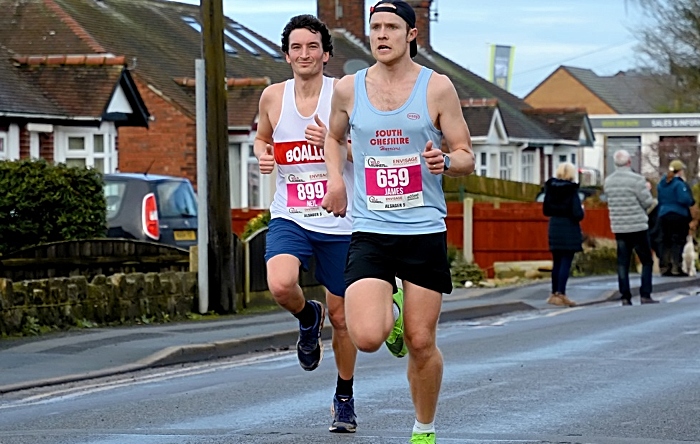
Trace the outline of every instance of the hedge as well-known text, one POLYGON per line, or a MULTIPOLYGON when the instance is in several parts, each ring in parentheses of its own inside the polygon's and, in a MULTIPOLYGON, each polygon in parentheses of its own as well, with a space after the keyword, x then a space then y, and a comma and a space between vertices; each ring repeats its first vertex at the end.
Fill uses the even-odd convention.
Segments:
POLYGON ((92 169, 69 167, 64 164, 52 164, 42 160, 21 160, 17 161, 0 161, 0 255, 33 245, 56 241, 104 237, 106 233, 106 204, 103 190, 104 184, 102 173, 92 169))

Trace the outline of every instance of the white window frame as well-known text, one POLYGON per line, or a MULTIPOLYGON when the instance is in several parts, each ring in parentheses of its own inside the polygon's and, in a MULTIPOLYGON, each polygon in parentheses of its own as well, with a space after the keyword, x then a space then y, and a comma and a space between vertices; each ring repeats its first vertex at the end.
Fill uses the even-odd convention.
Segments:
POLYGON ((7 132, 0 132, 0 160, 8 160, 9 158, 9 137, 7 132))
POLYGON ((512 180, 513 160, 513 152, 499 152, 499 178, 505 180, 512 180))
POLYGON ((476 160, 476 165, 475 169, 477 175, 481 176, 488 177, 489 167, 489 152, 482 151, 477 153, 476 160))
POLYGON ((535 183, 535 175, 536 157, 535 152, 531 151, 521 152, 521 182, 531 183, 535 183))
POLYGON ((55 140, 55 161, 61 163, 65 163, 70 159, 84 159, 87 167, 95 167, 95 159, 103 159, 103 168, 102 173, 112 173, 117 170, 118 162, 116 147, 116 129, 112 123, 104 123, 98 128, 74 127, 57 127, 54 134, 55 140), (70 138, 83 138, 85 141, 84 150, 74 151, 68 149, 69 141, 70 138), (95 136, 103 136, 103 152, 99 153, 95 153, 94 148, 94 142, 95 136))
POLYGON ((260 174, 258 161, 253 152, 254 140, 255 133, 250 133, 252 134, 243 136, 239 135, 229 136, 229 157, 231 169, 230 179, 231 183, 231 208, 259 208, 264 209, 270 207, 275 187, 275 182, 276 174, 260 174), (255 202, 251 201, 250 190, 249 185, 252 174, 258 177, 259 193, 255 202), (239 166, 238 172, 233 170, 235 164, 239 166), (240 203, 240 206, 234 206, 235 203, 240 203))

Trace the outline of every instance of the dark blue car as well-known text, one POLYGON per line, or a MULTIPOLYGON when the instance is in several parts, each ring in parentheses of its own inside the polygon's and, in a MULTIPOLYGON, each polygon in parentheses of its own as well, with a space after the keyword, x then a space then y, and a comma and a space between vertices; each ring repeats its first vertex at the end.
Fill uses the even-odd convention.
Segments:
POLYGON ((187 249, 197 243, 197 200, 193 187, 188 179, 178 177, 147 174, 125 173, 114 173, 104 175, 107 212, 108 237, 134 239, 162 243, 187 249))

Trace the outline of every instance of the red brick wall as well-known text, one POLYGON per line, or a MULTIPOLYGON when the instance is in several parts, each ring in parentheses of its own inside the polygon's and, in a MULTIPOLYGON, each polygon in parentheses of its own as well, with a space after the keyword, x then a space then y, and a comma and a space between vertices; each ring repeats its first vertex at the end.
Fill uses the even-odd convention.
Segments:
POLYGON ((196 184, 196 135, 195 120, 187 115, 178 108, 153 92, 145 83, 135 78, 140 93, 153 119, 149 124, 149 128, 139 128, 123 127, 119 129, 118 142, 118 167, 120 172, 144 172, 153 164, 148 171, 152 173, 186 177, 196 184))
POLYGON ((54 162, 54 133, 39 133, 40 158, 42 158, 50 162, 54 162))
POLYGON ((330 29, 343 28, 349 31, 356 37, 364 41, 366 33, 365 28, 365 14, 364 1, 356 0, 341 0, 338 2, 342 7, 342 18, 336 19, 336 0, 317 0, 317 15, 330 29))
POLYGON ((20 159, 30 158, 30 136, 27 130, 26 125, 20 128, 20 159))
POLYGON ((416 28, 418 29, 417 42, 419 46, 428 50, 431 50, 430 41, 430 9, 432 0, 409 0, 408 3, 413 7, 416 14, 416 28))
POLYGON ((585 108, 588 114, 617 114, 612 108, 599 98, 576 79, 563 69, 559 69, 525 97, 524 101, 535 108, 554 108, 577 107, 585 108))

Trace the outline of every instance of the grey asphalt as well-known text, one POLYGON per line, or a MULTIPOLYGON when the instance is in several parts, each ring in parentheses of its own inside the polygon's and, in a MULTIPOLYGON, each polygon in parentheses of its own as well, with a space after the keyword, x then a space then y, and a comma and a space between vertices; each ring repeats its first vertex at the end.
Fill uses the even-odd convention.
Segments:
MULTIPOLYGON (((229 357, 259 351, 290 348, 294 346, 298 332, 296 319, 286 312, 280 310, 264 314, 224 316, 214 320, 122 327, 83 329, 30 338, 0 340, 0 394, 23 390, 120 374, 157 367, 229 357)), ((519 311, 553 309, 546 301, 551 286, 547 279, 528 284, 494 288, 459 288, 444 297, 440 322, 474 319, 505 314, 519 311)), ((583 306, 619 300, 616 275, 570 279, 567 290, 568 296, 583 306)), ((670 277, 654 276, 654 293, 700 287, 700 277, 670 277)), ((633 294, 638 297, 639 275, 630 275, 630 282, 633 294)), ((331 330, 327 321, 323 331, 323 339, 330 339, 331 330)), ((639 298, 635 297, 632 304, 639 305, 639 298)))

